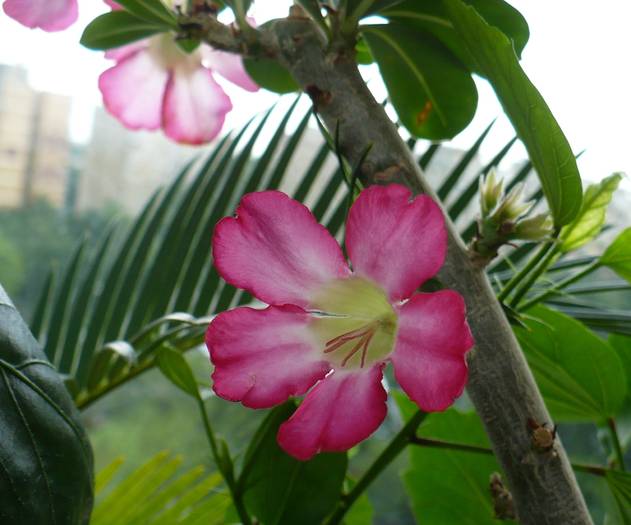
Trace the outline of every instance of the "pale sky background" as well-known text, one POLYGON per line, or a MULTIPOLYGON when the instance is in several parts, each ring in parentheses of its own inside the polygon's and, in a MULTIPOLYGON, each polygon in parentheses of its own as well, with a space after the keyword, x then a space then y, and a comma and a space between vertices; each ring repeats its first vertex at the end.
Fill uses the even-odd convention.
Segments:
MULTIPOLYGON (((588 181, 598 180, 616 171, 631 173, 631 86, 629 28, 631 21, 631 2, 627 0, 602 0, 596 3, 591 0, 511 0, 511 4, 522 12, 530 26, 530 40, 523 54, 522 66, 543 95, 567 136, 575 152, 586 149, 579 162, 583 178, 588 181)), ((74 101, 70 136, 77 141, 88 141, 91 125, 91 108, 101 104, 96 82, 98 75, 109 66, 102 54, 82 48, 78 43, 82 30, 91 19, 107 9, 100 0, 80 0, 80 18, 78 23, 62 33, 49 33, 26 29, 0 12, 0 63, 27 66, 30 81, 35 88, 72 96, 74 101)), ((452 142, 455 146, 468 147, 487 124, 502 113, 491 89, 484 81, 479 81, 480 101, 474 122, 452 142)), ((228 88, 235 108, 228 118, 227 127, 239 125, 262 108, 271 105, 277 96, 267 92, 251 94, 228 88)), ((284 0, 255 0, 252 14, 259 23, 286 14, 288 2, 284 0)), ((481 153, 486 161, 514 134, 506 118, 499 118, 490 140, 481 153)), ((511 161, 526 154, 517 147, 512 154, 511 161)), ((383 91, 373 79, 370 84, 381 98, 383 91)), ((368 70, 366 76, 376 78, 375 70, 368 70)), ((628 177, 623 184, 631 190, 631 181, 628 177)))

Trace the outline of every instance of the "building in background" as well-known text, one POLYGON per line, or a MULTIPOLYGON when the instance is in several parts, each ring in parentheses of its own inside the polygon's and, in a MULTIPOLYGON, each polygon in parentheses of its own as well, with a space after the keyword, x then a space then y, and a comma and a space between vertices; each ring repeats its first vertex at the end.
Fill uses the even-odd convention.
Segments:
POLYGON ((71 148, 68 131, 71 101, 68 97, 35 91, 28 84, 26 70, 18 67, 0 65, 0 208, 14 208, 22 206, 38 198, 45 198, 54 205, 60 207, 64 204, 71 148))

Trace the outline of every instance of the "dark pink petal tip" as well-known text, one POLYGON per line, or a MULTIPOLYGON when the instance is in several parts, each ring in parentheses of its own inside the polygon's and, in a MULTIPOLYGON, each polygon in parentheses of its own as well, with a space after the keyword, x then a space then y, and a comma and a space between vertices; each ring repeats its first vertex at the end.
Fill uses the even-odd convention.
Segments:
POLYGON ((443 214, 439 206, 428 196, 420 195, 413 198, 409 189, 396 183, 385 186, 371 186, 363 191, 351 207, 346 230, 346 247, 355 272, 371 279, 383 287, 393 302, 407 299, 424 282, 435 275, 444 263, 447 247, 447 234, 443 214))
POLYGON ((466 320, 464 299, 457 292, 450 290, 443 290, 435 293, 415 295, 399 308, 399 322, 395 348, 391 358, 394 367, 395 377, 404 391, 423 411, 432 412, 445 410, 461 395, 466 385, 468 372, 466 354, 474 344, 473 338, 466 320))
POLYGON ((304 461, 309 459, 319 452, 340 452, 348 450, 370 436, 379 426, 385 418, 387 410, 386 403, 387 395, 381 383, 383 364, 378 364, 369 369, 350 372, 335 371, 317 384, 307 395, 302 403, 293 415, 280 426, 277 438, 279 445, 290 455, 304 461))
POLYGON ((216 226, 211 240, 214 262, 218 272, 227 282, 250 293, 267 304, 293 304, 303 307, 308 307, 312 293, 331 280, 348 276, 349 270, 339 245, 326 229, 318 223, 310 211, 303 205, 279 191, 264 191, 244 195, 236 211, 236 217, 223 218, 216 226))
POLYGON ((319 380, 325 377, 330 368, 313 342, 308 327, 310 316, 301 308, 290 305, 280 306, 271 306, 263 310, 242 307, 221 313, 211 322, 206 334, 206 344, 215 368, 212 377, 214 390, 218 396, 231 401, 237 401, 250 408, 268 408, 286 401, 289 397, 302 395, 319 380))

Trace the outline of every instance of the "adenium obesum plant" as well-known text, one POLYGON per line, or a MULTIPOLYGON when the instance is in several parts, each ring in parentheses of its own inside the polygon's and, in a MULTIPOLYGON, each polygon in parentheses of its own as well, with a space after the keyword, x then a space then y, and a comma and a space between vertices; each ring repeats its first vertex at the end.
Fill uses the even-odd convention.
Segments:
MULTIPOLYGON (((106 109, 128 129, 163 130, 168 137, 179 143, 196 145, 211 142, 221 131, 226 115, 232 108, 231 100, 212 75, 216 73, 247 91, 257 91, 258 87, 245 72, 241 56, 214 50, 204 43, 191 53, 186 53, 177 45, 173 34, 163 33, 107 52, 105 57, 116 61, 115 65, 104 72, 99 79, 99 86, 106 109)), ((8 15, 24 25, 33 28, 38 27, 47 31, 58 31, 66 28, 77 19, 77 2, 65 0, 6 0, 2 7, 8 15)), ((113 0, 103 0, 113 9, 120 9, 119 5, 113 0)))
POLYGON ((279 429, 278 442, 286 452, 304 461, 320 451, 345 451, 371 435, 386 417, 386 394, 381 380, 385 363, 392 362, 396 380, 404 391, 424 411, 444 411, 463 391, 467 376, 466 353, 474 343, 465 318, 465 304, 460 294, 447 289, 432 293, 415 293, 419 286, 438 272, 446 256, 447 238, 443 216, 437 204, 424 195, 412 199, 409 189, 394 184, 386 186, 373 186, 363 191, 350 209, 346 230, 346 247, 352 266, 351 270, 338 243, 304 205, 275 190, 244 195, 234 217, 224 218, 215 228, 212 244, 215 265, 221 277, 269 305, 266 309, 240 307, 219 314, 208 327, 206 341, 214 367, 212 388, 221 397, 254 408, 267 408, 282 403, 292 396, 307 395, 295 413, 279 429))
POLYGON ((78 16, 78 9, 77 0, 6 0, 3 4, 3 10, 9 16, 29 28, 39 28, 45 31, 51 32, 64 30, 75 22, 78 16))
MULTIPOLYGON (((217 73, 247 91, 255 91, 259 88, 246 73, 240 56, 212 49, 205 44, 189 54, 180 49, 171 34, 163 33, 105 53, 107 57, 117 61, 116 65, 105 71, 99 78, 99 86, 106 109, 129 129, 163 130, 166 135, 177 142, 187 144, 203 144, 211 141, 219 134, 227 113, 233 108, 230 99, 213 77, 213 73, 217 73)), ((113 9, 118 9, 117 4, 111 0, 105 0, 113 9)))

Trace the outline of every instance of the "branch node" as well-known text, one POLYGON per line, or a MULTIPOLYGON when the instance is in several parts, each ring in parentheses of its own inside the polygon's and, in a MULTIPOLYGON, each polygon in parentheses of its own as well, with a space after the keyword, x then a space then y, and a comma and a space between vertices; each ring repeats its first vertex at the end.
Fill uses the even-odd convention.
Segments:
POLYGON ((305 91, 312 101, 315 111, 318 112, 320 108, 329 104, 332 99, 332 95, 330 91, 320 89, 317 85, 313 84, 306 85, 305 91))
POLYGON ((501 476, 498 472, 493 472, 490 477, 489 486, 493 503, 494 513, 496 519, 501 520, 512 520, 516 519, 516 514, 514 508, 512 495, 504 485, 501 476))

